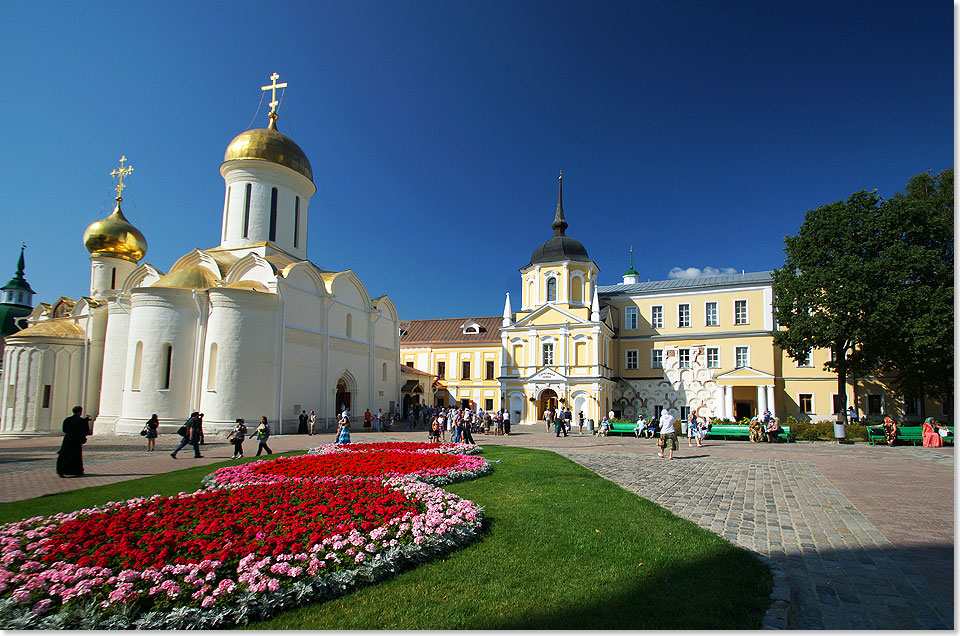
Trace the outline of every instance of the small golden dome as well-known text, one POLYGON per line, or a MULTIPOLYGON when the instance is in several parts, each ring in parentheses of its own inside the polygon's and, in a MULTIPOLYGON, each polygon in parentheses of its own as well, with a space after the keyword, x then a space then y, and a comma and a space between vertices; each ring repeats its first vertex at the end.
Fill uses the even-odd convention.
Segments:
POLYGON ((88 227, 84 234, 84 244, 87 250, 94 256, 114 256, 136 263, 143 258, 147 250, 147 242, 143 234, 125 218, 120 207, 119 198, 114 212, 104 219, 95 222, 88 227))
POLYGON ((312 181, 312 168, 305 154, 293 140, 278 131, 276 127, 276 118, 271 116, 269 127, 265 129, 254 129, 243 132, 232 140, 225 151, 224 162, 237 159, 260 159, 283 165, 296 171, 312 181))
POLYGON ((216 286, 218 279, 209 269, 198 265, 194 265, 166 274, 150 286, 157 287, 177 288, 190 289, 208 289, 216 286))

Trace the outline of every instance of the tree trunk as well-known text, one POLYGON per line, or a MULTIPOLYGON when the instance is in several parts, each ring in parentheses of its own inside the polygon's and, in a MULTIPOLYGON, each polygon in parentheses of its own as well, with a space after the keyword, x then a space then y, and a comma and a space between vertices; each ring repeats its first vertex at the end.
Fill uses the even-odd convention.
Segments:
POLYGON ((835 359, 841 361, 837 368, 838 378, 838 399, 840 408, 839 411, 840 421, 849 424, 847 416, 847 406, 846 385, 847 369, 845 351, 841 351, 839 347, 834 347, 834 355, 835 359))

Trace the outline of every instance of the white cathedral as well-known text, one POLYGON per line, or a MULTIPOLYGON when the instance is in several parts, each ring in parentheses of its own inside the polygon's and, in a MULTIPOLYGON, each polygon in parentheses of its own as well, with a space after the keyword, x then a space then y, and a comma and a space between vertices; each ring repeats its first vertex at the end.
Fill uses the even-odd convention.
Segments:
POLYGON ((398 312, 387 295, 372 298, 353 271, 326 271, 307 260, 308 207, 315 190, 309 159, 295 142, 277 130, 276 91, 276 73, 265 90, 273 91, 268 127, 245 131, 229 142, 220 171, 226 185, 219 246, 192 250, 177 260, 166 274, 145 261, 147 239, 121 213, 123 179, 132 169, 121 159, 114 212, 86 228, 83 242, 90 253, 91 279, 89 296, 39 304, 20 322, 25 328, 7 337, 3 357, 0 436, 60 435, 61 422, 76 404, 94 418, 94 432, 136 434, 154 412, 160 417, 161 433, 175 431, 193 410, 204 413, 205 433, 225 433, 240 416, 255 424, 265 414, 276 432, 281 420, 283 432, 295 432, 299 412, 315 410, 319 419, 333 418, 343 405, 355 411, 391 409, 398 399, 400 378, 398 312))

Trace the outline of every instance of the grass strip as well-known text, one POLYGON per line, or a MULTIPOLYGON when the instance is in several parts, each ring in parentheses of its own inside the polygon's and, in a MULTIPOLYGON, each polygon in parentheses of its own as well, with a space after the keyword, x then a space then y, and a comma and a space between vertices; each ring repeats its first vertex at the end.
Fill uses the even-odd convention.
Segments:
MULTIPOLYGON (((514 447, 485 447, 484 458, 501 461, 492 476, 446 488, 485 507, 484 537, 469 547, 333 601, 302 606, 247 628, 260 629, 757 629, 768 604, 772 581, 768 568, 746 551, 554 453, 514 447)), ((45 515, 141 496, 194 491, 204 475, 234 460, 145 478, 0 505, 0 522, 45 515)))

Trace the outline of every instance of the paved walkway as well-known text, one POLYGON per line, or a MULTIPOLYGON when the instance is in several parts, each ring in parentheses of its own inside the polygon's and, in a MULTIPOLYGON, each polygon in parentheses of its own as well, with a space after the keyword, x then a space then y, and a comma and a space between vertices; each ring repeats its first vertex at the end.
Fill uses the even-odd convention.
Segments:
MULTIPOLYGON (((786 571, 793 591, 791 626, 803 629, 954 629, 954 450, 817 443, 754 444, 738 441, 708 441, 704 448, 689 448, 684 441, 674 461, 658 459, 653 441, 630 438, 556 437, 539 428, 520 426, 511 437, 476 436, 480 445, 512 445, 553 450, 634 492, 764 557, 773 566, 786 571)), ((0 444, 0 502, 29 498, 50 493, 166 472, 186 466, 230 459, 233 446, 212 442, 201 448, 205 458, 193 459, 188 451, 171 460, 165 438, 159 441, 166 450, 146 454, 143 439, 95 435, 84 448, 87 477, 60 480, 52 471, 59 439, 3 440, 0 444)), ((270 445, 276 453, 332 441, 332 433, 315 436, 274 436, 270 445)), ((354 433, 354 441, 424 439, 423 429, 413 433, 354 433)), ((245 443, 248 456, 257 446, 252 440, 245 443)))

